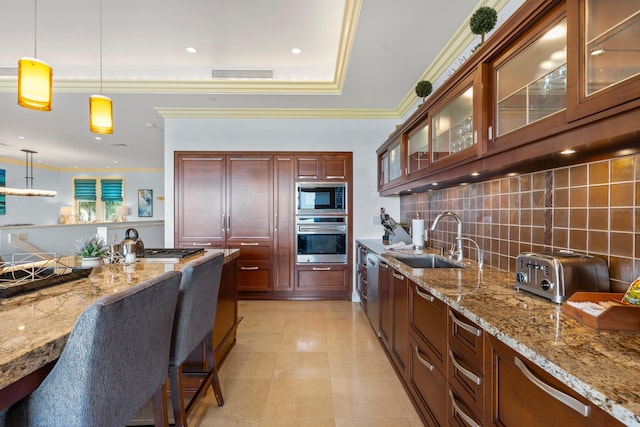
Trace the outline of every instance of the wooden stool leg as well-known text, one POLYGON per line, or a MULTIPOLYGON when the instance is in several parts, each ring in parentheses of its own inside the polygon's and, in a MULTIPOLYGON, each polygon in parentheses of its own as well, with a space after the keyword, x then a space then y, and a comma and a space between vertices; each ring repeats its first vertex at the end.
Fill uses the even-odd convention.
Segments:
POLYGON ((158 392, 155 393, 152 400, 153 406, 154 423, 155 427, 168 427, 169 423, 168 422, 167 397, 167 385, 165 381, 158 392))
POLYGON ((212 341, 210 336, 205 340, 205 344, 208 362, 208 367, 211 373, 211 384, 218 406, 224 406, 224 400, 223 398, 216 365, 212 345, 212 341))
POLYGON ((182 368, 180 367, 170 366, 169 372, 171 388, 171 395, 174 417, 176 427, 187 427, 187 414, 185 410, 184 403, 182 381, 182 368))

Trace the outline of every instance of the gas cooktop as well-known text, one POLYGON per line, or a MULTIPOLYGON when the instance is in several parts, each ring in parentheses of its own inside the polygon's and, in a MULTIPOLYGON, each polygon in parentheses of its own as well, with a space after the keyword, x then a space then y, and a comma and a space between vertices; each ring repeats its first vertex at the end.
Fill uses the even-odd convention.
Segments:
POLYGON ((138 260, 142 262, 176 262, 182 259, 204 252, 204 248, 145 248, 143 255, 138 257, 138 260))

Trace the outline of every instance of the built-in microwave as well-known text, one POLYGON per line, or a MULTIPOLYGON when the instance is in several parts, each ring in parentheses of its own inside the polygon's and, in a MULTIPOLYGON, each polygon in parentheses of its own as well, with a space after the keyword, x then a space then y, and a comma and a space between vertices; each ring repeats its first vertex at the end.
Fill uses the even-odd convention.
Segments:
POLYGON ((336 214, 347 214, 347 183, 324 183, 314 182, 312 183, 296 183, 296 190, 297 197, 296 212, 299 215, 336 214))

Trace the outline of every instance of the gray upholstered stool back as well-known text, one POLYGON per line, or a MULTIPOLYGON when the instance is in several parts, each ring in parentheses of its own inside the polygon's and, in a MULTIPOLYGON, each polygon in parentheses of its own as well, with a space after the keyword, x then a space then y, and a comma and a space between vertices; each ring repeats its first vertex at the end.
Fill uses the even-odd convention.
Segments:
POLYGON ((207 334, 211 334, 215 321, 218 295, 224 258, 223 254, 219 253, 211 257, 200 258, 187 264, 183 270, 173 331, 170 361, 170 365, 180 367, 197 345, 201 343, 207 334))
POLYGON ((58 361, 38 389, 11 407, 5 415, 6 426, 79 427, 111 427, 124 426, 153 395, 158 392, 166 380, 171 334, 181 276, 181 272, 169 272, 119 292, 101 298, 90 305, 78 318, 58 361))

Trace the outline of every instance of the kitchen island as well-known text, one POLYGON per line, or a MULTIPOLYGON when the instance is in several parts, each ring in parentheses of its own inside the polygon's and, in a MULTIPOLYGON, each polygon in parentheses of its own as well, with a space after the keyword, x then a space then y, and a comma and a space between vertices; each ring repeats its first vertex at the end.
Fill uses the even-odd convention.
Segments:
MULTIPOLYGON (((46 375, 60 355, 77 317, 94 301, 103 296, 137 284, 171 270, 181 270, 186 263, 197 258, 223 252, 225 258, 213 339, 216 361, 219 365, 235 342, 235 333, 237 325, 237 293, 235 282, 235 265, 240 251, 236 249, 213 249, 176 262, 161 263, 107 264, 93 270, 89 277, 0 300, 0 367, 0 409, 10 405, 34 389, 46 375)), ((78 261, 71 257, 65 261, 69 266, 78 261)), ((198 354, 187 362, 198 364, 198 354)))
POLYGON ((481 268, 474 261, 464 260, 468 268, 411 268, 389 256, 394 254, 413 255, 414 251, 387 251, 380 240, 358 240, 359 243, 378 255, 384 262, 438 299, 482 328, 487 335, 505 345, 625 425, 640 426, 640 332, 598 331, 578 322, 563 312, 562 306, 523 291, 515 291, 513 274, 496 268, 486 266, 481 268))

